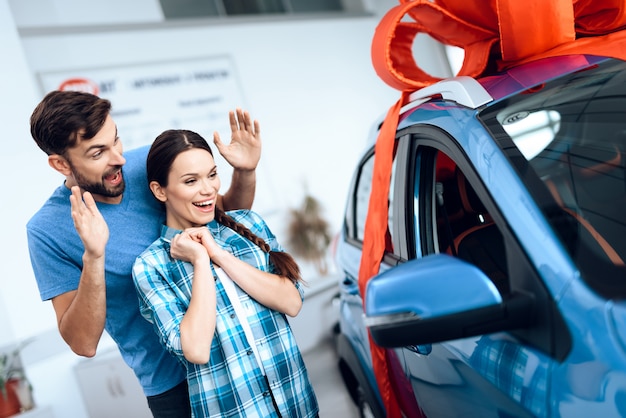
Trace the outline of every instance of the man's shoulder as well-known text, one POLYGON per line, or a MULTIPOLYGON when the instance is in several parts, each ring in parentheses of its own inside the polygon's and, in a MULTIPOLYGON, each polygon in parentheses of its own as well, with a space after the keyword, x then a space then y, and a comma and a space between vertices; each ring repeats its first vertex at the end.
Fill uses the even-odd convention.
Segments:
POLYGON ((127 189, 134 195, 143 190, 143 191, 148 190, 146 168, 146 161, 149 148, 144 146, 124 152, 124 155, 126 162, 123 167, 123 171, 127 189))
POLYGON ((71 209, 71 205, 69 200, 70 192, 64 185, 60 185, 33 215, 27 223, 27 228, 32 229, 30 228, 39 226, 44 227, 49 227, 50 222, 57 222, 60 220, 70 217, 71 209))
POLYGON ((125 150, 124 153, 125 158, 137 158, 141 160, 145 161, 146 158, 150 148, 150 145, 143 145, 127 150, 125 150))
POLYGON ((126 160, 126 164, 124 166, 127 170, 129 168, 142 170, 145 172, 146 161, 149 149, 149 146, 142 146, 124 152, 124 156, 126 160))
MULTIPOLYGON (((69 199, 70 193, 64 186, 60 186, 44 203, 40 209, 29 219, 26 225, 26 233, 32 261, 36 260, 43 265, 50 266, 56 256, 73 258, 75 254, 79 258, 82 251, 82 244, 74 226, 71 214, 71 205, 69 199)), ((44 300, 52 296, 47 293, 44 300)))

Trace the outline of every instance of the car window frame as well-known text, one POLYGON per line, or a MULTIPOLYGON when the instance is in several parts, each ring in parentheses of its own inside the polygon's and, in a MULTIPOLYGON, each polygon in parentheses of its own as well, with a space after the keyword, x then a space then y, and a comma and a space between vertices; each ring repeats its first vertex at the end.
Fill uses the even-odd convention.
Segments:
POLYGON ((433 235, 435 207, 434 187, 435 171, 434 156, 426 156, 425 150, 430 149, 446 153, 459 167, 492 217, 503 236, 506 250, 511 291, 534 294, 538 305, 535 312, 537 324, 529 329, 512 331, 510 335, 560 361, 564 359, 570 351, 572 346, 571 335, 563 317, 540 277, 507 224, 496 203, 491 196, 465 153, 454 138, 442 129, 431 125, 415 125, 404 129, 397 136, 406 138, 405 142, 409 148, 405 152, 409 157, 406 162, 406 175, 398 178, 403 179, 403 184, 396 184, 397 189, 412 190, 414 194, 412 202, 407 198, 403 206, 407 209, 404 214, 397 214, 404 218, 412 234, 404 234, 406 248, 414 253, 408 259, 437 254, 434 250, 436 237, 433 235), (419 207, 415 216, 414 204, 419 207), (410 239, 409 235, 420 238, 410 239))
MULTIPOLYGON (((349 189, 349 195, 348 202, 344 218, 344 229, 347 242, 353 246, 363 249, 363 240, 359 233, 359 215, 358 194, 361 189, 362 181, 368 181, 370 188, 369 192, 371 195, 371 187, 372 175, 367 178, 362 177, 374 171, 364 171, 366 165, 371 163, 373 168, 375 156, 375 147, 373 146, 366 151, 359 161, 349 189)), ((383 257, 383 262, 389 266, 394 266, 403 260, 400 251, 402 247, 401 242, 397 237, 403 234, 401 227, 396 226, 395 222, 398 205, 394 203, 395 199, 403 195, 398 191, 396 186, 397 182, 398 160, 394 155, 389 193, 391 200, 389 210, 388 224, 390 224, 391 240, 393 247, 392 251, 386 250, 383 257)), ((369 193, 368 195, 368 207, 369 205, 369 193)), ((396 153, 396 155, 401 155, 401 153, 396 153)))

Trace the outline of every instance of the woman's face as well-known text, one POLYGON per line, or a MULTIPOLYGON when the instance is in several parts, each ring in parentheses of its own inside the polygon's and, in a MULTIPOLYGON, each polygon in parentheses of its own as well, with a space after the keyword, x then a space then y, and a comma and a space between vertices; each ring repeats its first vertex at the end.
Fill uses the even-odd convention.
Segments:
POLYGON ((215 215, 215 206, 220 185, 220 181, 212 154, 203 149, 191 149, 181 153, 175 158, 168 176, 168 187, 161 187, 157 197, 166 204, 166 222, 169 227, 180 229, 204 225, 213 220, 215 215))

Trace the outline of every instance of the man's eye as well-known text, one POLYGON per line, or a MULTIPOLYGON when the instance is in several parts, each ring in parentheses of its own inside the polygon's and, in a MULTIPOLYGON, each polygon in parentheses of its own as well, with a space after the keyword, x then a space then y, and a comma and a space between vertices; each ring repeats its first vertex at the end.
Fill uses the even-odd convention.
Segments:
POLYGON ((102 155, 102 151, 96 151, 92 156, 92 158, 97 159, 95 158, 100 158, 102 155))

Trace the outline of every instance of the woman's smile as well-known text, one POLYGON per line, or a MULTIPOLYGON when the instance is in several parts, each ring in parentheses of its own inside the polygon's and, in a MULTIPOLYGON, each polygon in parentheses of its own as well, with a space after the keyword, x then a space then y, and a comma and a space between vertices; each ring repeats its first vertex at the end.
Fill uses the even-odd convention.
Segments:
POLYGON ((205 225, 214 220, 217 195, 221 184, 213 157, 207 150, 195 148, 179 153, 172 164, 168 178, 167 186, 161 188, 163 195, 162 199, 167 207, 167 225, 181 230, 189 227, 205 225))
POLYGON ((213 211, 215 207, 215 200, 214 198, 212 199, 205 200, 198 202, 194 202, 193 205, 197 207, 201 212, 205 213, 209 213, 213 211))

